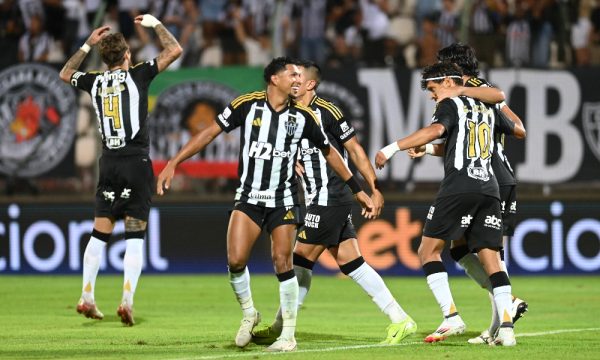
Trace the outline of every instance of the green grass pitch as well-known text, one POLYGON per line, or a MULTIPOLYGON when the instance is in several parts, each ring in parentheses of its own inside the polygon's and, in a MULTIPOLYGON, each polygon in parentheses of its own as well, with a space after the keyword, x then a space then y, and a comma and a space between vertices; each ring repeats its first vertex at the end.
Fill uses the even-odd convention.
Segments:
MULTIPOLYGON (((226 275, 151 276, 142 274, 136 295, 135 312, 136 326, 128 328, 121 325, 115 313, 120 299, 121 277, 100 274, 96 287, 96 301, 106 317, 101 321, 86 319, 76 313, 75 306, 80 294, 81 281, 79 276, 0 276, 0 359, 255 359, 259 358, 330 359, 444 359, 600 359, 600 276, 512 277, 513 292, 530 303, 530 312, 516 324, 518 347, 510 348, 469 345, 465 340, 476 335, 489 324, 490 310, 487 294, 464 276, 454 276, 450 279, 455 301, 468 327, 467 333, 436 344, 425 344, 422 339, 437 327, 442 319, 439 309, 423 277, 385 277, 386 283, 404 308, 418 323, 418 333, 406 339, 398 346, 380 346, 376 344, 384 338, 387 319, 361 289, 348 278, 315 276, 309 296, 299 314, 297 332, 298 349, 296 353, 275 355, 264 352, 264 346, 251 344, 245 349, 236 348, 233 341, 241 318, 241 312, 232 292, 226 275)), ((251 278, 254 301, 266 324, 270 323, 278 305, 278 285, 275 276, 258 275, 251 278)))

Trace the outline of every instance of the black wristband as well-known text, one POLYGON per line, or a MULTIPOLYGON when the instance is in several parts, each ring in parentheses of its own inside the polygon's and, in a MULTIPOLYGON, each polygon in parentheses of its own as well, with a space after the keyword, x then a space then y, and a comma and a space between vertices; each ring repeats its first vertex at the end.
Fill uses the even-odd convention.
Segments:
POLYGON ((353 194, 357 194, 358 192, 362 191, 362 189, 360 185, 357 181, 354 176, 351 176, 346 182, 346 183, 350 188, 353 194))

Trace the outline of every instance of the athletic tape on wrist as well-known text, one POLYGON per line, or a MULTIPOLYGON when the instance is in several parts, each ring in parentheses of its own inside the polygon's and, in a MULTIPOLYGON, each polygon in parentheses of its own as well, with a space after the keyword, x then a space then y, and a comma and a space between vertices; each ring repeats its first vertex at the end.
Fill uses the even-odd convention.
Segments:
POLYGON ((396 141, 386 146, 380 150, 384 155, 388 161, 396 152, 398 152, 400 149, 396 141))
POLYGON ((425 153, 431 155, 435 154, 434 153, 434 148, 433 144, 426 144, 425 147, 425 153))
POLYGON ((86 43, 84 43, 80 48, 81 50, 87 54, 91 50, 91 46, 86 43))

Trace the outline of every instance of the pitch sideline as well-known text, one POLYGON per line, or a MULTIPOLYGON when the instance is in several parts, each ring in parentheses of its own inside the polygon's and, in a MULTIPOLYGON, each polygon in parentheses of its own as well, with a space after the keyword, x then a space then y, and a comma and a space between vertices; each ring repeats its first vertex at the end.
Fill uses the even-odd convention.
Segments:
MULTIPOLYGON (((349 346, 330 347, 326 348, 298 350, 293 352, 281 352, 277 353, 261 352, 248 352, 232 354, 214 355, 196 357, 192 357, 172 359, 170 360, 210 360, 217 359, 238 358, 273 355, 274 356, 288 354, 315 353, 345 350, 349 350, 371 348, 418 345, 430 345, 420 341, 413 341, 411 342, 406 342, 395 345, 387 345, 373 344, 349 346)), ((564 329, 553 330, 541 332, 525 333, 515 334, 516 337, 533 337, 557 334, 590 331, 600 331, 600 327, 596 328, 564 329)))

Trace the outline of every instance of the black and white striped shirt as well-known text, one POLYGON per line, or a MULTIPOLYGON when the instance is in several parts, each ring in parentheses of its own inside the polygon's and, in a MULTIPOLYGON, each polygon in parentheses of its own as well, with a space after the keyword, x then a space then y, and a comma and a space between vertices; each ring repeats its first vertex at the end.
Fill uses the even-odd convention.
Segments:
MULTIPOLYGON (((321 152, 307 139, 302 139, 299 159, 304 168, 303 181, 306 205, 315 205, 328 206, 349 204, 353 202, 353 195, 343 180, 330 168, 321 152)), ((309 106, 319 118, 322 127, 330 142, 339 152, 347 163, 348 154, 343 144, 355 136, 355 131, 351 124, 345 119, 340 109, 333 104, 315 95, 309 106)))
MULTIPOLYGON (((514 185, 517 183, 514 171, 504 151, 505 139, 505 134, 496 131, 495 137, 496 145, 492 161, 492 168, 495 175, 500 186, 505 185, 514 185)), ((486 86, 490 87, 493 86, 484 79, 475 77, 468 80, 464 85, 468 87, 479 87, 486 86)), ((506 105, 503 101, 502 103, 496 105, 498 116, 504 116, 501 112, 501 108, 506 105)))
POLYGON ((432 123, 441 123, 445 128, 446 140, 445 144, 444 167, 445 175, 440 187, 438 197, 468 193, 477 193, 500 198, 498 185, 492 167, 492 157, 496 144, 495 134, 497 131, 507 134, 512 134, 514 127, 514 123, 502 117, 498 117, 494 107, 472 98, 461 96, 442 100, 438 105, 432 119, 432 123))
POLYGON ((149 155, 149 139, 147 127, 148 103, 148 89, 151 82, 158 73, 156 59, 133 66, 128 72, 120 69, 111 71, 86 73, 82 72, 75 72, 71 78, 71 85, 91 94, 93 106, 97 116, 99 129, 102 138, 104 155, 149 155))
POLYGON ((231 102, 216 119, 218 124, 226 133, 241 126, 240 139, 241 137, 238 171, 240 185, 236 191, 235 200, 247 203, 271 208, 276 207, 298 205, 298 186, 294 169, 301 138, 310 139, 318 149, 329 148, 329 142, 319 125, 319 121, 310 109, 292 101, 278 113, 270 107, 264 90, 243 95, 231 102))

